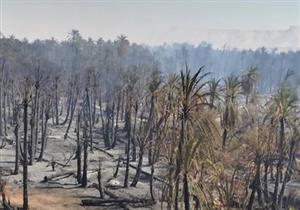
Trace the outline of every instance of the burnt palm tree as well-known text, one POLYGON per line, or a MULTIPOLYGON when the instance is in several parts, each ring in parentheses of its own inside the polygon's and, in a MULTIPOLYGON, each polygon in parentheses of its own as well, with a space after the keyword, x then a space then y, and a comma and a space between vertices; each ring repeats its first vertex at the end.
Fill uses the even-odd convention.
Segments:
POLYGON ((253 93, 255 90, 255 84, 257 80, 258 76, 258 71, 257 67, 251 66, 242 77, 241 87, 244 95, 246 96, 246 104, 248 104, 249 100, 249 98, 253 93))

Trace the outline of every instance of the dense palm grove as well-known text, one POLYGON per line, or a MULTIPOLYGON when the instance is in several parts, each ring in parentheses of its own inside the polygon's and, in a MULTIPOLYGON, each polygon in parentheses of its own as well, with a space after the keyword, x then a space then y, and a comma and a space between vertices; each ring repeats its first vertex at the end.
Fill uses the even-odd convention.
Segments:
MULTIPOLYGON (((202 49, 200 57, 206 57, 201 66, 192 61, 186 48, 181 49, 178 59, 184 61, 165 61, 161 51, 130 43, 125 36, 120 36, 115 42, 100 40, 83 40, 78 31, 73 30, 70 34, 68 40, 60 43, 52 40, 30 42, 17 40, 12 37, 0 39, 0 123, 1 147, 5 147, 8 132, 14 132, 15 156, 15 167, 14 174, 18 174, 21 162, 23 177, 24 199, 23 209, 28 209, 27 181, 28 171, 27 166, 43 160, 44 152, 47 148, 47 129, 49 124, 66 125, 64 139, 68 137, 72 123, 76 125, 77 143, 77 180, 83 187, 87 187, 87 160, 95 142, 103 141, 107 150, 117 149, 119 144, 126 144, 125 155, 126 171, 124 179, 124 188, 135 188, 140 178, 142 167, 146 164, 151 168, 149 185, 151 200, 157 202, 166 202, 168 209, 270 209, 275 210, 292 208, 299 204, 299 193, 288 189, 288 182, 299 181, 299 170, 296 163, 299 152, 299 105, 295 83, 299 64, 299 52, 278 54, 263 52, 249 52, 227 51, 228 55, 236 53, 238 57, 242 55, 262 53, 264 55, 245 60, 243 71, 228 74, 220 62, 211 70, 211 54, 225 51, 214 51, 207 46, 202 49), (153 191, 153 179, 158 161, 166 166, 162 174, 164 199, 160 199, 153 191), (281 67, 275 66, 274 80, 264 71, 267 65, 261 61, 276 62, 281 55, 281 67), (129 162, 137 162, 135 175, 132 180, 129 175, 129 162), (98 139, 94 137, 95 125, 100 121, 102 138, 98 139), (286 69, 282 62, 297 65, 286 69), (125 133, 124 143, 119 141, 121 132, 125 133), (262 94, 265 90, 272 90, 272 94, 262 94), (281 69, 283 75, 277 75, 281 69), (216 78, 219 74, 225 78, 216 78), (8 130, 9 125, 14 131, 8 130), (60 116, 65 116, 63 122, 60 116)), ((101 189, 101 167, 99 167, 99 185, 101 189)))

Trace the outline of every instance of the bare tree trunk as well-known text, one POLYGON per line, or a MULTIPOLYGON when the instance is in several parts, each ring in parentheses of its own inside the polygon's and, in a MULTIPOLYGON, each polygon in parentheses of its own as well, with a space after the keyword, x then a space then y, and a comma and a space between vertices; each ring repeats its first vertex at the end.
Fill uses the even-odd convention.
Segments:
POLYGON ((24 149, 23 168, 23 208, 24 210, 28 210, 29 206, 28 205, 28 191, 27 187, 28 175, 28 147, 27 136, 28 118, 28 100, 29 88, 29 84, 28 79, 26 79, 25 84, 25 94, 23 103, 24 111, 23 115, 24 133, 23 147, 24 149))
POLYGON ((93 93, 93 107, 92 111, 93 109, 92 116, 92 121, 93 127, 95 125, 96 121, 96 100, 97 102, 96 97, 96 87, 93 91, 94 95, 93 93))
POLYGON ((36 154, 38 139, 39 126, 40 112, 40 104, 39 99, 40 95, 39 91, 36 92, 37 96, 35 104, 36 103, 35 107, 36 106, 35 124, 36 125, 35 128, 34 146, 34 157, 36 154))
POLYGON ((47 133, 48 121, 50 118, 50 96, 47 100, 47 101, 45 105, 45 109, 44 113, 45 117, 43 129, 41 141, 41 149, 40 154, 38 160, 38 161, 42 161, 44 153, 45 148, 47 143, 47 133))
POLYGON ((86 124, 88 123, 85 123, 83 130, 84 146, 84 157, 83 168, 83 172, 81 184, 82 187, 86 187, 87 185, 87 174, 88 162, 87 164, 88 158, 88 145, 87 130, 86 132, 87 127, 86 124))
POLYGON ((82 179, 81 174, 81 150, 80 135, 80 131, 81 117, 81 113, 82 112, 78 111, 77 122, 76 137, 77 135, 77 149, 76 153, 78 154, 76 154, 77 160, 77 181, 80 185, 81 181, 81 177, 82 179))
POLYGON ((121 154, 118 159, 116 170, 113 176, 115 179, 118 175, 119 170, 121 159, 121 154))
POLYGON ((55 124, 58 125, 59 125, 59 110, 58 106, 59 106, 58 89, 58 82, 59 78, 57 75, 55 78, 55 124))
POLYGON ((114 148, 116 145, 118 137, 118 123, 119 119, 120 105, 121 95, 118 96, 117 108, 116 119, 114 131, 114 137, 113 142, 111 147, 114 148))
POLYGON ((151 98, 151 102, 150 102, 151 104, 149 116, 148 121, 148 125, 150 129, 149 139, 149 143, 148 158, 148 164, 151 165, 152 165, 152 156, 153 134, 153 129, 152 127, 154 119, 154 97, 152 94, 151 98))
POLYGON ((14 120, 15 124, 14 133, 16 141, 15 159, 15 166, 14 173, 15 175, 19 173, 19 146, 20 148, 19 141, 19 118, 18 120, 19 116, 19 112, 18 108, 14 108, 17 109, 14 112, 14 120))
POLYGON ((3 117, 2 114, 3 104, 2 99, 3 87, 4 89, 3 84, 4 72, 5 62, 5 58, 2 58, 2 63, 1 70, 0 74, 1 72, 0 81, 0 136, 3 136, 3 126, 2 121, 3 117))
POLYGON ((265 201, 267 202, 269 201, 269 197, 268 184, 268 176, 269 164, 267 159, 264 165, 264 170, 265 168, 264 173, 264 179, 263 177, 264 181, 264 193, 265 201))
POLYGON ((137 157, 136 152, 137 154, 136 149, 136 137, 135 139, 136 134, 135 136, 136 130, 137 117, 138 109, 138 104, 137 100, 135 106, 134 121, 133 129, 132 144, 132 161, 134 161, 135 163, 136 159, 136 155, 137 157))
POLYGON ((189 193, 188 178, 186 173, 185 172, 183 179, 183 194, 184 198, 185 210, 189 210, 190 208, 190 201, 189 197, 190 197, 189 193))
POLYGON ((7 136, 7 123, 6 108, 6 100, 7 94, 5 90, 4 89, 3 98, 3 116, 4 130, 4 135, 7 136))
MULTIPOLYGON (((127 148, 126 165, 125 175, 124 186, 126 189, 128 186, 129 172, 130 156, 130 150, 131 134, 131 123, 129 122, 128 125, 127 130, 128 128, 127 136, 128 134, 127 148)), ((131 107, 130 106, 128 107, 127 116, 128 114, 127 118, 130 118, 130 111, 131 107)), ((129 120, 130 122, 130 119, 128 119, 129 120)))
POLYGON ((93 149, 93 130, 92 119, 91 106, 89 92, 88 87, 86 90, 87 103, 88 113, 89 130, 90 146, 90 150, 92 153, 93 149))
POLYGON ((102 199, 104 199, 104 195, 102 185, 102 180, 101 182, 102 176, 102 170, 101 161, 99 164, 99 168, 97 173, 97 177, 98 183, 99 188, 98 188, 101 200, 102 199))
POLYGON ((71 107, 73 100, 74 95, 73 97, 73 91, 70 91, 70 95, 68 96, 67 103, 67 109, 66 116, 64 120, 61 124, 61 125, 65 125, 68 121, 70 113, 71 107))
POLYGON ((136 173, 132 182, 130 186, 135 187, 136 187, 137 184, 139 180, 142 168, 143 158, 144 153, 144 149, 143 146, 141 147, 140 148, 138 163, 136 171, 136 173))
POLYGON ((71 110, 71 114, 70 118, 66 132, 64 136, 64 139, 67 139, 68 133, 70 129, 73 119, 75 110, 76 108, 77 100, 78 96, 75 96, 75 98, 73 102, 72 101, 71 110))
POLYGON ((154 164, 152 164, 151 167, 150 183, 150 192, 151 198, 154 202, 155 200, 155 198, 153 190, 153 183, 154 169, 154 164))
POLYGON ((32 104, 31 109, 30 127, 30 134, 29 151, 29 156, 30 154, 29 161, 29 165, 32 165, 33 163, 34 154, 33 151, 34 143, 34 139, 33 141, 35 134, 34 136, 35 126, 35 108, 34 104, 32 104))

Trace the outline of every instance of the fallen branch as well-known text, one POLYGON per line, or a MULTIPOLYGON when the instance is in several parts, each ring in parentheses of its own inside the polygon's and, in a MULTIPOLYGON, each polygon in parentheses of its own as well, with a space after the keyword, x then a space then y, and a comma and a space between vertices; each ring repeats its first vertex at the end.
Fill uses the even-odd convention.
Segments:
POLYGON ((111 154, 104 149, 102 149, 93 145, 93 148, 102 152, 109 156, 109 157, 114 158, 114 155, 111 154))
POLYGON ((56 178, 64 176, 70 176, 76 173, 76 171, 66 171, 68 172, 63 172, 55 174, 53 174, 49 176, 45 176, 42 182, 42 183, 47 182, 56 178))
MULTIPOLYGON (((161 182, 167 185, 168 185, 168 182, 167 182, 163 179, 157 176, 153 176, 153 179, 157 181, 161 182)), ((141 173, 147 176, 147 177, 151 177, 151 174, 143 170, 141 170, 141 173)), ((129 164, 130 167, 136 169, 137 169, 137 167, 131 164, 129 164)))
POLYGON ((84 199, 81 201, 83 206, 99 206, 107 204, 115 204, 119 205, 130 204, 140 204, 144 206, 152 205, 156 203, 153 200, 149 199, 137 199, 137 198, 135 199, 99 199, 84 199))

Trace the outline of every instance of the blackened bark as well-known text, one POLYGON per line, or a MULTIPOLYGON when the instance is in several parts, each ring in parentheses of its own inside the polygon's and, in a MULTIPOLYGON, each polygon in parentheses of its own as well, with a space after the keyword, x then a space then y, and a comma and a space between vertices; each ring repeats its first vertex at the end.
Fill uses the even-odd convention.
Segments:
MULTIPOLYGON (((83 168, 83 172, 81 184, 82 187, 86 187, 87 185, 87 174, 88 162, 87 164, 88 158, 88 146, 87 129, 87 125, 84 125, 83 133, 84 143, 84 157, 83 168)), ((86 122, 85 124, 87 124, 86 122)))
POLYGON ((67 129, 64 136, 64 139, 67 139, 68 133, 70 129, 73 119, 76 107, 77 101, 78 96, 75 96, 75 98, 73 102, 72 101, 71 110, 71 114, 67 129))
MULTIPOLYGON (((128 186, 129 172, 130 156, 130 150, 131 134, 131 126, 129 122, 128 127, 128 134, 127 149, 126 164, 126 169, 125 173, 124 186, 126 189, 128 186)), ((130 112, 131 111, 127 112, 130 113, 130 112)), ((128 114, 129 116, 131 115, 129 114, 128 114)))
POLYGON ((23 103, 24 110, 23 115, 23 121, 24 135, 23 146, 24 150, 23 167, 23 208, 24 210, 28 210, 29 207, 28 202, 28 191, 27 187, 28 175, 28 145, 27 138, 28 120, 28 101, 29 83, 27 79, 26 78, 25 85, 25 95, 23 103))
POLYGON ((154 169, 154 164, 152 164, 151 167, 150 183, 150 192, 151 198, 154 202, 155 200, 155 198, 153 190, 153 183, 154 169))
POLYGON ((189 210, 190 208, 190 203, 189 196, 190 198, 189 191, 188 178, 186 173, 185 172, 183 179, 183 194, 184 200, 185 210, 189 210))
POLYGON ((77 181, 80 185, 81 181, 81 151, 80 134, 80 126, 81 116, 80 112, 81 114, 80 110, 78 113, 77 120, 77 127, 76 131, 77 141, 77 149, 76 153, 77 161, 77 181))
POLYGON ((104 194, 102 186, 102 179, 101 181, 102 177, 102 167, 100 162, 99 167, 97 174, 98 186, 100 188, 98 188, 100 196, 101 200, 102 199, 104 198, 104 194))
POLYGON ((55 124, 58 125, 59 125, 59 107, 58 109, 59 105, 58 90, 58 84, 59 78, 57 75, 55 78, 55 85, 54 83, 55 89, 55 124))
POLYGON ((137 184, 139 180, 142 168, 143 158, 144 152, 144 148, 142 147, 140 147, 140 149, 138 163, 135 176, 134 177, 133 181, 130 186, 135 187, 136 187, 137 184))
POLYGON ((134 121, 133 129, 132 142, 132 161, 136 162, 134 161, 136 161, 136 155, 137 157, 136 152, 137 154, 136 149, 136 128, 137 118, 138 108, 138 104, 137 100, 135 106, 134 121))
POLYGON ((50 118, 50 96, 47 100, 45 105, 44 106, 44 122, 42 134, 41 143, 41 149, 40 154, 38 160, 38 161, 42 161, 44 153, 45 148, 47 143, 47 133, 48 121, 50 118))
POLYGON ((18 108, 15 108, 14 115, 14 120, 15 124, 14 133, 16 142, 15 159, 15 166, 14 173, 15 175, 19 173, 19 146, 20 148, 19 141, 19 134, 18 136, 19 130, 19 115, 18 117, 19 113, 18 108))

